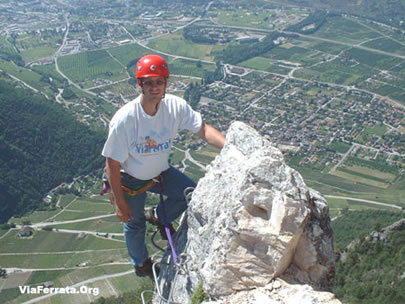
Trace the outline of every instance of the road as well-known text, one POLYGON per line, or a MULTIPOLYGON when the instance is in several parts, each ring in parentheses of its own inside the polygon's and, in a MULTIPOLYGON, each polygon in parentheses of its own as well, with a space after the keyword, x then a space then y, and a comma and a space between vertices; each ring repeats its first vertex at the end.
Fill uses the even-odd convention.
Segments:
POLYGON ((379 202, 370 200, 362 199, 350 197, 340 196, 328 195, 326 195, 324 196, 328 198, 343 199, 357 201, 365 203, 377 205, 394 208, 397 209, 402 210, 404 209, 400 206, 389 204, 379 202))
MULTIPOLYGON (((68 254, 87 253, 96 252, 100 251, 100 249, 98 250, 87 250, 73 251, 51 252, 38 252, 16 253, 0 253, 0 256, 8 256, 13 255, 17 256, 38 255, 49 255, 47 254, 58 255, 68 254)), ((23 271, 33 271, 54 270, 59 270, 70 269, 68 268, 60 267, 62 268, 49 268, 43 269, 33 268, 29 269, 23 268, 5 268, 13 271, 17 270, 23 271)), ((102 249, 103 252, 112 251, 116 251, 121 249, 123 248, 118 248, 116 249, 102 249)), ((97 266, 92 266, 94 267, 98 267, 102 265, 95 265, 97 266)), ((111 263, 107 263, 109 264, 102 264, 105 265, 111 265, 111 263)), ((77 269, 74 267, 70 268, 73 269, 77 269)))
POLYGON ((356 146, 357 145, 352 144, 352 145, 339 161, 330 171, 329 173, 332 173, 337 170, 337 169, 344 161, 350 154, 356 146))
MULTIPOLYGON (((116 233, 98 232, 94 231, 78 230, 64 229, 60 229, 56 228, 57 230, 57 232, 72 233, 76 234, 80 233, 84 233, 104 238, 108 236, 109 239, 113 240, 115 239, 111 239, 112 236, 124 236, 124 233, 116 233)), ((115 240, 115 241, 120 242, 124 242, 120 240, 115 240)), ((116 214, 112 215, 115 216, 115 215, 116 214)))
POLYGON ((185 160, 188 160, 198 166, 205 171, 206 169, 206 167, 197 161, 192 157, 190 153, 190 149, 187 149, 185 152, 185 160))
MULTIPOLYGON (((10 273, 16 272, 19 273, 24 272, 43 271, 49 271, 68 270, 77 270, 78 268, 79 267, 74 266, 76 267, 67 267, 47 268, 37 268, 33 269, 27 268, 5 268, 9 274, 10 273)), ((109 266, 114 265, 131 265, 131 262, 127 261, 129 262, 117 262, 101 264, 93 266, 86 266, 80 267, 80 269, 85 269, 101 267, 109 266)))
POLYGON ((92 220, 100 219, 108 217, 115 216, 115 213, 110 213, 112 214, 108 214, 91 217, 80 219, 63 221, 45 222, 43 222, 31 225, 29 225, 35 229, 47 226, 51 226, 58 225, 74 223, 82 222, 92 220))

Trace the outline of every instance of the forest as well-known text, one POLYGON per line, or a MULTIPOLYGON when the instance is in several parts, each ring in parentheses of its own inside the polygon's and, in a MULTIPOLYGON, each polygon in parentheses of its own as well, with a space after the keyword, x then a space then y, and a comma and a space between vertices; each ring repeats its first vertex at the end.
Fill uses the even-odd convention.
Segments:
POLYGON ((91 130, 85 125, 79 122, 59 105, 40 95, 33 94, 29 89, 16 88, 14 84, 0 80, 0 202, 0 223, 6 222, 11 216, 20 215, 43 205, 43 197, 48 191, 64 182, 70 182, 74 176, 83 175, 102 167, 101 151, 105 134, 91 130))
POLYGON ((336 284, 333 291, 343 303, 359 304, 405 303, 405 282, 402 278, 405 265, 405 230, 389 231, 387 239, 375 241, 371 236, 404 217, 403 212, 396 212, 381 210, 372 210, 350 211, 344 208, 339 218, 332 222, 332 226, 334 233, 334 240, 336 256, 336 284))
POLYGON ((348 249, 344 256, 337 261, 336 268, 337 266, 336 286, 334 291, 340 300, 350 303, 365 303, 369 304, 398 303, 405 303, 405 282, 403 279, 403 272, 405 265, 405 230, 391 231, 386 240, 375 240, 369 237, 364 237, 358 240, 354 248, 348 249))

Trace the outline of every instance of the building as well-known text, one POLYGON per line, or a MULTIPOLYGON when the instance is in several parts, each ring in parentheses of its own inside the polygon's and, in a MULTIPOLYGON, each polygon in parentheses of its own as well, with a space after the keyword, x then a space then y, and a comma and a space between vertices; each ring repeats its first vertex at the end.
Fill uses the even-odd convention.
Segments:
POLYGON ((33 233, 33 228, 28 226, 24 226, 19 232, 19 236, 22 237, 27 237, 32 235, 33 233))

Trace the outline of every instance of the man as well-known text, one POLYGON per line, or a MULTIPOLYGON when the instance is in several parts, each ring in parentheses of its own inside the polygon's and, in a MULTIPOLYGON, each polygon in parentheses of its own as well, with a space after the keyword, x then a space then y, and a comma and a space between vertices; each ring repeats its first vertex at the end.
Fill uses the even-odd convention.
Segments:
POLYGON ((182 173, 168 164, 168 160, 173 140, 179 130, 186 129, 191 131, 211 145, 221 149, 226 139, 218 130, 203 122, 200 114, 192 109, 182 98, 166 93, 169 74, 169 68, 164 58, 160 56, 151 54, 141 58, 136 65, 136 77, 143 94, 119 109, 110 122, 109 134, 102 153, 106 158, 106 171, 111 190, 117 216, 124 224, 124 232, 127 248, 137 275, 152 277, 152 263, 145 245, 146 220, 163 227, 164 217, 161 204, 155 209, 150 209, 145 217, 144 208, 146 192, 133 195, 127 194, 134 190, 152 185, 148 190, 153 193, 162 192, 167 197, 164 203, 167 219, 169 223, 179 216, 187 207, 183 192, 186 187, 195 187, 195 183, 182 173), (153 184, 153 180, 160 175, 160 182, 153 184))

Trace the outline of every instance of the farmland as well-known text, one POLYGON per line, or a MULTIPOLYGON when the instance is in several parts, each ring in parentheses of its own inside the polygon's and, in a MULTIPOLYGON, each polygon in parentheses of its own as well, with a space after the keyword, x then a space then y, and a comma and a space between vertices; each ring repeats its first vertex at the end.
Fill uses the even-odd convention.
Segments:
MULTIPOLYGON (((310 16, 313 10, 266 2, 244 5, 232 4, 228 7, 215 3, 197 9, 176 4, 171 8, 162 2, 158 16, 149 16, 155 8, 146 9, 136 3, 119 12, 111 8, 98 7, 104 14, 99 16, 88 6, 84 12, 79 7, 66 11, 60 1, 52 4, 50 16, 38 9, 20 24, 17 16, 10 17, 9 24, 0 24, 0 78, 44 95, 49 102, 58 102, 80 122, 107 134, 108 123, 118 108, 141 93, 134 78, 135 62, 147 53, 159 53, 167 59, 171 74, 167 91, 183 97, 190 83, 200 86, 201 99, 192 106, 202 114, 204 121, 225 133, 231 122, 238 120, 249 124, 283 151, 287 163, 302 174, 307 185, 327 196, 331 218, 340 218, 347 210, 357 212, 386 209, 400 218, 401 212, 396 206, 405 208, 404 112, 405 98, 405 35, 403 30, 357 16, 333 14, 327 16, 324 24, 312 34, 291 33, 286 29, 310 16), (228 47, 261 46, 262 40, 276 30, 281 36, 272 49, 233 65, 215 61, 228 47), (185 31, 193 26, 210 39, 210 43, 198 43, 186 38, 185 31), (207 75, 213 74, 218 66, 220 73, 208 81, 207 75), (365 202, 360 200, 396 205, 392 207, 365 202), (52 23, 47 21, 52 14, 52 23)), ((85 285, 102 289, 100 295, 54 296, 42 303, 86 303, 102 296, 113 296, 151 286, 146 281, 135 277, 125 246, 122 226, 107 198, 98 196, 101 180, 99 171, 94 177, 82 177, 63 189, 66 193, 54 192, 48 207, 9 220, 19 226, 10 230, 0 230, 0 263, 2 267, 23 269, 21 273, 13 271, 10 281, 0 280, 0 298, 11 303, 20 303, 36 296, 21 295, 16 285, 21 284, 36 285, 51 281, 57 286, 68 286, 105 275, 110 276, 85 285), (32 236, 21 237, 17 234, 24 225, 34 227, 32 236)), ((196 182, 204 176, 206 167, 219 152, 188 133, 180 133, 170 156, 170 163, 182 170, 196 182)), ((159 251, 149 241, 154 227, 147 225, 148 250, 153 254, 159 251)), ((158 203, 158 197, 149 195, 148 205, 158 203)), ((16 9, 23 7, 30 12, 23 1, 16 9)), ((158 244, 164 247, 167 243, 159 240, 158 244)))
POLYGON ((152 40, 148 45, 153 48, 166 53, 175 54, 179 56, 183 56, 203 60, 213 60, 213 52, 221 50, 224 47, 213 45, 196 44, 190 41, 184 39, 182 33, 176 33, 157 40, 152 40))
POLYGON ((308 15, 308 11, 304 9, 287 9, 281 14, 278 10, 269 8, 270 9, 258 10, 253 12, 248 9, 238 9, 226 10, 219 9, 213 10, 210 14, 215 17, 216 17, 219 23, 230 26, 237 26, 271 30, 276 28, 279 26, 287 26, 288 24, 297 23, 303 19, 308 15), (282 15, 278 16, 278 14, 282 15))
MULTIPOLYGON (((108 52, 104 50, 94 51, 68 56, 61 57, 58 61, 65 74, 71 79, 76 82, 85 82, 102 77, 107 80, 114 81, 122 80, 127 77, 125 70, 108 52)), ((94 83, 90 82, 93 86, 94 83)))

